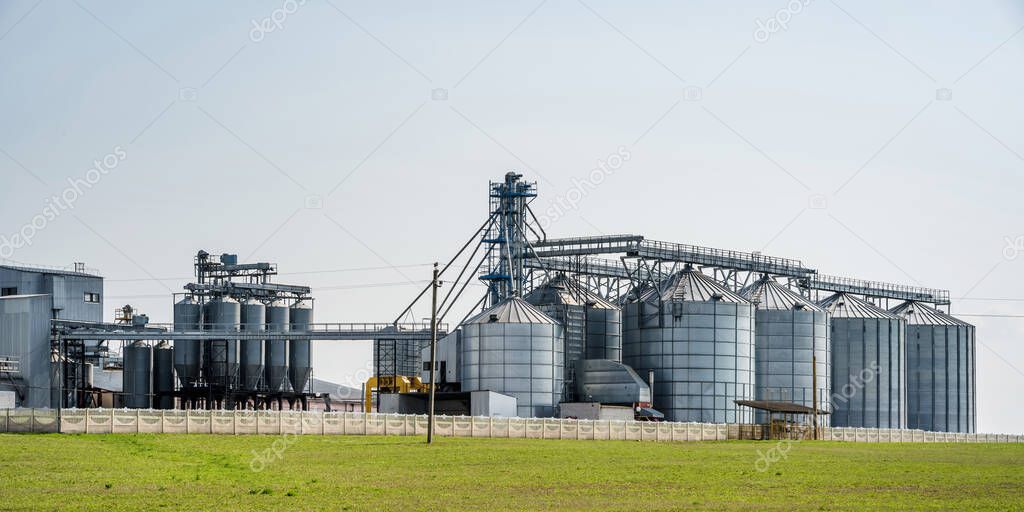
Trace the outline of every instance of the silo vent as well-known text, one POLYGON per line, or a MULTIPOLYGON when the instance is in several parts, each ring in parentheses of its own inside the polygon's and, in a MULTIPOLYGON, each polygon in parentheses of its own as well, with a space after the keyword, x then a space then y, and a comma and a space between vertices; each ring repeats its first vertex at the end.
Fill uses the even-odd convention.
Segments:
POLYGON ((494 323, 498 322, 499 318, 500 317, 496 314, 491 314, 489 317, 489 323, 494 323))

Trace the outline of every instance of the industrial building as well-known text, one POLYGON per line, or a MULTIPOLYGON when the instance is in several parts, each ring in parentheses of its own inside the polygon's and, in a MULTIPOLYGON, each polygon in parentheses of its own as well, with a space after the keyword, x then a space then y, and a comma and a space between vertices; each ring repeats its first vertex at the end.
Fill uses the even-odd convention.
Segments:
MULTIPOLYGON (((314 324, 314 298, 310 287, 275 283, 276 264, 239 262, 234 255, 199 252, 194 260, 195 280, 175 296, 173 325, 156 325, 129 313, 113 324, 102 323, 102 301, 88 317, 90 299, 102 300, 102 280, 95 289, 73 288, 53 274, 49 287, 25 284, 35 278, 0 273, 13 296, 1 299, 0 369, 24 357, 45 398, 55 386, 53 406, 89 407, 94 382, 81 378, 99 348, 122 344, 124 406, 140 408, 307 409, 311 402, 338 403, 312 388, 312 345, 323 340, 373 340, 374 375, 362 389, 364 411, 423 412, 432 384, 440 411, 449 414, 538 417, 631 417, 639 420, 746 424, 770 422, 774 431, 807 429, 790 415, 806 416, 815 428, 821 425, 975 432, 975 328, 949 315, 949 291, 824 275, 796 259, 653 240, 635 234, 550 238, 529 205, 538 197, 537 186, 512 171, 488 186, 488 216, 438 274, 446 279, 441 298, 432 282, 390 323, 314 324), (437 324, 400 322, 427 302, 433 288, 437 324), (487 289, 479 298, 466 295, 472 283, 483 283, 487 289), (475 304, 467 311, 452 311, 463 296, 475 304), (46 359, 29 357, 31 347, 41 347, 46 359), (465 312, 450 330, 444 321, 465 312), (70 305, 72 295, 86 300, 70 305)), ((101 279, 78 271, 76 277, 101 279)))

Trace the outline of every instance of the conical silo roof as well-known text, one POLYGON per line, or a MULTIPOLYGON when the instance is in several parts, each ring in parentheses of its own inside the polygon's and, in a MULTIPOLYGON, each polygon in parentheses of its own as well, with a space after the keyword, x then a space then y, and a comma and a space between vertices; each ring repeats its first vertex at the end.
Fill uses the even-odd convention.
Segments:
POLYGON ((467 324, 513 323, 524 324, 557 324, 557 322, 520 297, 512 297, 488 309, 465 322, 467 324))
POLYGON ((893 319, 899 317, 867 301, 845 293, 837 293, 819 302, 818 306, 830 313, 833 318, 878 318, 893 319))
POLYGON ((822 309, 809 300, 777 282, 773 277, 765 276, 756 282, 742 289, 739 294, 755 305, 756 309, 765 310, 803 310, 822 311, 822 309))
POLYGON ((534 305, 566 305, 585 306, 589 305, 601 309, 618 309, 617 306, 581 285, 578 281, 560 273, 525 296, 526 301, 534 305))
POLYGON ((969 326, 971 325, 946 313, 916 301, 907 301, 888 311, 906 320, 908 325, 927 325, 950 326, 969 326))
POLYGON ((641 300, 647 302, 656 301, 659 297, 663 301, 691 301, 698 302, 715 301, 741 303, 745 304, 749 302, 712 278, 691 267, 687 267, 661 282, 657 289, 649 289, 640 296, 641 300))

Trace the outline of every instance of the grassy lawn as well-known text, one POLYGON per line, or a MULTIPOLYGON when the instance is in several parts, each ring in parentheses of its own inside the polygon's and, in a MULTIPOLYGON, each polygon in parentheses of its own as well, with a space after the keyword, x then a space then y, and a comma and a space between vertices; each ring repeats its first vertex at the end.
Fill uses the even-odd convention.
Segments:
POLYGON ((0 435, 0 509, 5 510, 291 510, 605 509, 632 510, 707 509, 732 510, 901 510, 976 509, 1003 510, 1024 508, 1024 445, 940 444, 854 444, 812 442, 794 443, 784 457, 763 470, 759 457, 777 445, 766 442, 663 443, 530 440, 439 439, 433 447, 425 446, 422 438, 345 436, 311 437, 176 435, 0 435))

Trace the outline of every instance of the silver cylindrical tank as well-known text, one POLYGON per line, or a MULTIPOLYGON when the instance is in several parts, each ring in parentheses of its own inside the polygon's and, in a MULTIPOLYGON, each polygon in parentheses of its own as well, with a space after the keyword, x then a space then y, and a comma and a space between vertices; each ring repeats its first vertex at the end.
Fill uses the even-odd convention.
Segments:
MULTIPOLYGON (((256 391, 261 389, 264 377, 264 349, 265 339, 245 339, 239 341, 239 353, 240 375, 239 381, 242 389, 248 391, 256 391)), ((256 300, 248 300, 240 305, 240 323, 242 331, 251 332, 261 332, 266 330, 266 306, 256 300)))
POLYGON ((663 412, 669 421, 725 423, 752 423, 752 410, 735 405, 735 400, 752 400, 754 396, 754 309, 747 300, 695 269, 688 267, 663 281, 657 288, 650 288, 625 305, 623 316, 623 361, 643 376, 654 370, 653 408, 663 412))
POLYGON ((174 389, 174 351, 166 342, 162 342, 153 349, 152 379, 153 401, 153 409, 174 410, 175 400, 173 395, 174 389))
MULTIPOLYGON (((284 340, 266 340, 265 345, 265 385, 268 391, 273 393, 287 391, 288 385, 288 342, 284 340)), ((288 332, 290 328, 290 309, 284 302, 274 302, 266 308, 267 324, 267 330, 278 332, 288 332)))
POLYGON ((585 346, 585 359, 605 359, 617 362, 622 362, 622 310, 613 303, 595 295, 588 297, 585 312, 586 335, 585 346))
POLYGON ((123 385, 124 407, 135 409, 151 409, 152 385, 152 348, 142 342, 135 342, 123 348, 123 385))
POLYGON ((944 432, 971 433, 976 432, 975 403, 975 327, 936 309, 917 302, 907 302, 889 311, 907 320, 906 352, 907 366, 907 412, 908 428, 944 432))
POLYGON ((463 331, 461 380, 463 391, 487 390, 509 395, 517 399, 519 417, 553 417, 562 394, 564 365, 564 349, 563 328, 554 320, 521 298, 513 297, 500 303, 467 321, 462 327, 463 331))
MULTIPOLYGON (((222 339, 207 340, 204 344, 205 348, 204 353, 203 369, 206 382, 211 385, 232 388, 237 387, 239 371, 237 339, 226 338, 222 339)), ((230 297, 217 297, 206 303, 204 312, 205 316, 204 326, 207 330, 214 331, 235 333, 239 330, 240 318, 240 304, 230 297)))
MULTIPOLYGON (((289 378, 293 391, 297 393, 305 392, 310 380, 312 370, 311 365, 311 343, 309 339, 290 340, 288 346, 288 370, 289 378)), ((313 323, 313 304, 309 301, 300 301, 291 307, 290 311, 291 331, 308 331, 313 323)))
POLYGON ((575 362, 585 359, 586 331, 586 316, 585 307, 586 301, 581 288, 578 284, 563 274, 559 274, 540 286, 537 287, 524 297, 525 301, 533 305, 557 322, 563 327, 564 357, 562 401, 575 401, 575 362))
MULTIPOLYGON (((830 329, 828 314, 814 303, 785 287, 769 276, 765 276, 742 290, 739 294, 755 305, 755 395, 757 400, 786 402, 811 407, 816 403, 820 411, 830 411, 831 392, 830 329)), ((767 422, 767 415, 760 412, 756 415, 759 423, 767 422)), ((828 415, 821 415, 821 425, 828 426, 828 415)))
MULTIPOLYGON (((174 348, 174 365, 181 387, 190 388, 195 386, 200 376, 202 346, 199 340, 175 340, 173 344, 174 348)), ((173 306, 174 331, 200 331, 202 322, 202 307, 191 298, 187 296, 173 306)))
POLYGON ((832 408, 831 423, 833 427, 889 428, 896 429, 906 428, 907 412, 905 344, 906 324, 900 318, 866 301, 847 294, 838 293, 817 304, 831 315, 832 408))

